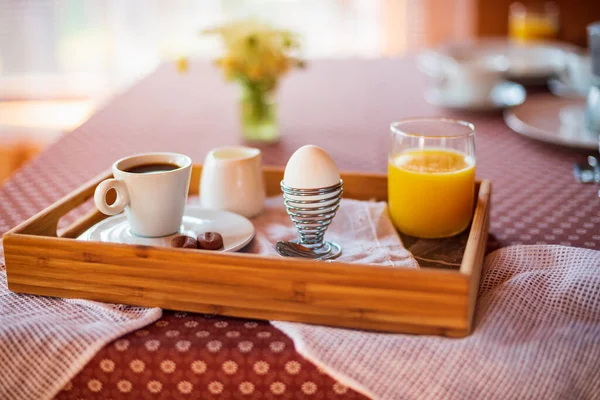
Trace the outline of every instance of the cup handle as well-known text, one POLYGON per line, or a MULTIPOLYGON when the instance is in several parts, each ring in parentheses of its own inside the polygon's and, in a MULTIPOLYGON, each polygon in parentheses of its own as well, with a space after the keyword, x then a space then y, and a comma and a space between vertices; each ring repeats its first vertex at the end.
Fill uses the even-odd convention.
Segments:
POLYGON ((101 182, 96 188, 94 195, 94 202, 99 211, 107 215, 115 215, 121 212, 129 202, 129 196, 126 185, 123 181, 116 179, 108 179, 101 182), (106 194, 110 189, 114 189, 117 195, 114 203, 109 205, 106 200, 106 194))

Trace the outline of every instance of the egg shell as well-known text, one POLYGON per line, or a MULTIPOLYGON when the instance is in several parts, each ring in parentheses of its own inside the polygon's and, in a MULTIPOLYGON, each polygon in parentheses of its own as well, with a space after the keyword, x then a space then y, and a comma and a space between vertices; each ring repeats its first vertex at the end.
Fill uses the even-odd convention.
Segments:
POLYGON ((327 187, 335 185, 340 181, 340 173, 334 161, 328 153, 320 147, 312 145, 307 145, 298 149, 289 159, 284 172, 284 184, 290 187, 300 189, 315 189, 327 187))

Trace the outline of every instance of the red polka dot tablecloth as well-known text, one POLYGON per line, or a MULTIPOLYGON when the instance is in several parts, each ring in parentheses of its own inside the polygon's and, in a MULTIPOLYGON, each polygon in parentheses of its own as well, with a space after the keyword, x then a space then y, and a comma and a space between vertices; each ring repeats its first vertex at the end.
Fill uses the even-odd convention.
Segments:
MULTIPOLYGON (((469 120, 476 125, 477 176, 493 180, 493 190, 490 234, 495 247, 516 244, 552 243, 600 249, 600 200, 597 196, 597 187, 575 183, 572 174, 572 163, 585 160, 585 153, 536 142, 520 136, 506 127, 500 114, 485 115, 454 113, 438 109, 423 102, 425 79, 416 69, 414 59, 360 60, 316 61, 305 71, 296 72, 284 80, 277 99, 282 141, 262 148, 264 164, 284 165, 294 150, 305 144, 316 144, 330 152, 342 170, 385 172, 387 159, 388 128, 390 121, 411 116, 442 115, 469 120)), ((296 353, 290 339, 264 321, 253 321, 165 311, 163 318, 152 325, 121 338, 107 346, 58 394, 57 399, 157 398, 164 399, 197 398, 215 399, 260 398, 364 398, 323 373, 296 353)), ((150 151, 181 151, 200 163, 207 151, 216 146, 240 143, 235 88, 223 82, 218 72, 207 63, 195 63, 186 75, 178 75, 173 65, 165 65, 105 106, 84 125, 63 138, 13 176, 0 190, 0 234, 4 232, 109 167, 114 160, 132 153, 150 151)), ((83 213, 82 209, 66 217, 64 223, 83 213)))
POLYGON ((295 352, 292 341, 265 321, 245 321, 233 319, 209 318, 194 314, 169 312, 163 318, 152 325, 119 339, 108 346, 93 359, 80 374, 73 379, 56 398, 60 399, 105 398, 188 398, 251 398, 257 399, 274 398, 303 398, 310 396, 317 398, 363 398, 340 383, 333 380, 319 369, 310 364, 295 352))

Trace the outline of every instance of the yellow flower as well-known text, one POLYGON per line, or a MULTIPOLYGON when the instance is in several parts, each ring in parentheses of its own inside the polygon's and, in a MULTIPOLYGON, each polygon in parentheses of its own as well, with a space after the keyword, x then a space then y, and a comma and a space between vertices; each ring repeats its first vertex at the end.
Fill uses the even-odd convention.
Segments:
POLYGON ((216 63, 222 68, 227 79, 238 79, 243 82, 251 81, 258 84, 266 90, 275 89, 278 78, 286 73, 293 67, 302 67, 301 62, 296 56, 295 52, 299 47, 299 43, 295 34, 286 30, 279 30, 265 24, 250 20, 232 23, 203 32, 209 34, 218 34, 222 39, 226 53, 216 63))
POLYGON ((230 80, 234 79, 237 74, 239 74, 239 65, 238 61, 231 57, 224 57, 215 60, 215 64, 223 69, 223 72, 226 78, 226 79, 230 80))
POLYGON ((289 69, 290 63, 289 59, 285 58, 280 58, 278 61, 278 73, 282 75, 283 74, 289 69))
POLYGON ((249 68, 247 74, 249 79, 253 81, 257 81, 261 79, 263 76, 263 69, 258 65, 256 65, 249 68))
POLYGON ((230 57, 226 57, 222 59, 221 58, 221 63, 220 63, 224 69, 228 69, 232 70, 236 68, 238 64, 236 60, 234 58, 230 57))
POLYGON ((176 67, 179 73, 184 73, 188 71, 189 67, 188 59, 185 57, 180 57, 180 58, 176 60, 176 67))

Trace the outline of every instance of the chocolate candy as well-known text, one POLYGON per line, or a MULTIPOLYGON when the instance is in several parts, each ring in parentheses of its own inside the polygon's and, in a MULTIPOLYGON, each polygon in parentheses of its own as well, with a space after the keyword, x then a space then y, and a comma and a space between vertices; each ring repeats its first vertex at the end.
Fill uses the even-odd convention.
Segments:
POLYGON ((194 249, 198 248, 198 244, 196 240, 193 238, 188 236, 182 235, 181 235, 174 237, 171 241, 171 247, 182 248, 194 249))
POLYGON ((198 248, 206 250, 217 250, 223 248, 223 239, 220 233, 214 232, 206 232, 199 235, 197 239, 198 248))

